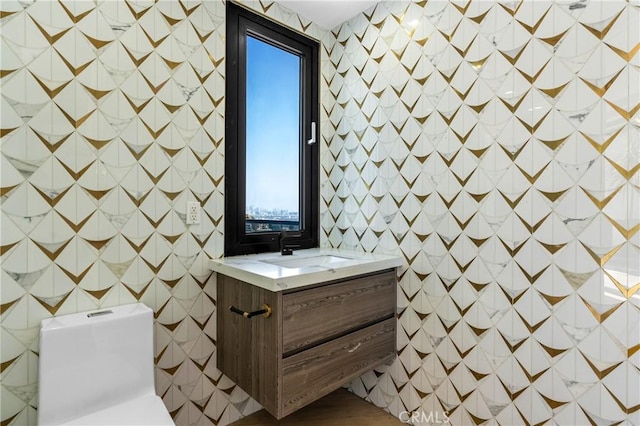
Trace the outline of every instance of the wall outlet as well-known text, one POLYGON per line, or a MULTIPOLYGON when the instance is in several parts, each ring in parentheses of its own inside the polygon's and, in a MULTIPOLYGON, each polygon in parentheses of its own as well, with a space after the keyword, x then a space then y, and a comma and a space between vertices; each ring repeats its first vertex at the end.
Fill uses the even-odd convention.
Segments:
POLYGON ((186 224, 199 224, 201 219, 201 210, 200 212, 201 207, 198 202, 187 202, 186 217, 186 224))

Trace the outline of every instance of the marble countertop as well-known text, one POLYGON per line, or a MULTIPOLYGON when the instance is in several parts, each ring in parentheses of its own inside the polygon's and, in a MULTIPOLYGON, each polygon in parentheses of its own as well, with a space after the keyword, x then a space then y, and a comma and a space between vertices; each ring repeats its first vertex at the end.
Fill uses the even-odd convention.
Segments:
POLYGON ((275 292, 303 287, 308 285, 347 278, 397 267, 402 265, 402 258, 397 256, 351 251, 339 249, 324 249, 314 248, 294 251, 293 255, 283 256, 277 252, 227 257, 209 260, 209 268, 216 272, 260 287, 275 292))

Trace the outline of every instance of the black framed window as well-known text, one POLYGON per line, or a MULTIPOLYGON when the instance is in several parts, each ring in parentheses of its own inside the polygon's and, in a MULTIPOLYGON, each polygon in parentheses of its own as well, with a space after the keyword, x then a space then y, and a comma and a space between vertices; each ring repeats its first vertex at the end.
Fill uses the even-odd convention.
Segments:
POLYGON ((230 2, 227 2, 225 151, 225 256, 278 250, 278 234, 283 230, 299 232, 300 237, 296 244, 303 248, 318 247, 319 160, 318 147, 319 85, 319 48, 317 42, 230 2))

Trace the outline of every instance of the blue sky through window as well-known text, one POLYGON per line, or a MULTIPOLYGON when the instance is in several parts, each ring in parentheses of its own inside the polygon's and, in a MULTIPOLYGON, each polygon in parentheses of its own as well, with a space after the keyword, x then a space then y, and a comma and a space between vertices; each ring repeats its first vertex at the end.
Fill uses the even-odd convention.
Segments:
POLYGON ((300 58, 296 55, 249 36, 247 40, 246 61, 247 66, 246 129, 246 206, 271 210, 276 209, 298 212, 299 201, 299 151, 300 119, 300 58))

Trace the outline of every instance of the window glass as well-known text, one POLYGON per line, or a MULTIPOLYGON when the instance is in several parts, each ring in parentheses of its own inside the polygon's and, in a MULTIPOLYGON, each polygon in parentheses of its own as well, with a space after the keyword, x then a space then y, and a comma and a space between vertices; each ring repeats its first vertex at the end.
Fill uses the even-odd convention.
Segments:
POLYGON ((246 233, 300 229, 299 206, 299 177, 301 122, 300 78, 301 68, 300 57, 249 35, 246 44, 246 226, 246 233))

